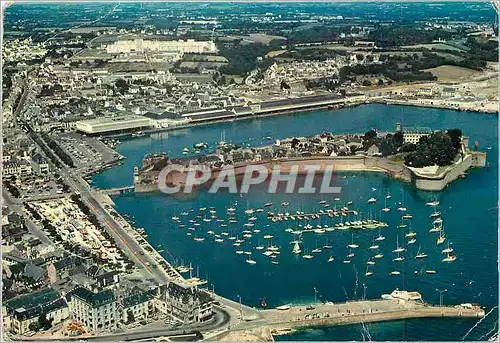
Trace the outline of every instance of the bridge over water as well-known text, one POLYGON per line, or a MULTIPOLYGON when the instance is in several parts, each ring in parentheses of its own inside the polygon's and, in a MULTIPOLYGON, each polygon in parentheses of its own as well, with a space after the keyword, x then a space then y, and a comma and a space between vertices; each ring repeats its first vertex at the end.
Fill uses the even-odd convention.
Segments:
POLYGON ((135 187, 133 186, 122 186, 124 187, 119 187, 107 189, 101 189, 100 191, 106 194, 111 196, 122 195, 134 194, 135 192, 135 187))

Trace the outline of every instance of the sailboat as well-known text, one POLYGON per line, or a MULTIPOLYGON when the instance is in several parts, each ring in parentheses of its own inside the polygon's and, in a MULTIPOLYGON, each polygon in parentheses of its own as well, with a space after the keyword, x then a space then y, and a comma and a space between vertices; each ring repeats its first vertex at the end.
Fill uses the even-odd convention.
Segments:
POLYGON ((441 230, 441 225, 438 225, 434 224, 432 228, 428 231, 431 232, 440 232, 441 230))
POLYGON ((333 256, 330 255, 327 261, 327 262, 331 262, 335 260, 334 259, 333 256))
POLYGON ((401 219, 401 222, 398 226, 398 228, 406 228, 407 226, 408 225, 404 223, 404 218, 405 220, 404 215, 401 219))
POLYGON ((447 255, 447 257, 443 258, 442 261, 445 262, 451 262, 456 260, 456 256, 452 255, 451 256, 448 252, 447 255))
POLYGON ((302 252, 300 248, 299 242, 297 241, 296 240, 292 251, 293 254, 300 254, 302 252))
POLYGON ((347 256, 349 258, 351 258, 355 256, 355 255, 350 248, 349 253, 347 256))
POLYGON ((433 221, 433 224, 439 224, 443 222, 442 218, 439 217, 437 218, 433 221))
POLYGON ((442 213, 436 210, 434 212, 430 214, 430 217, 433 218, 439 217, 441 214, 442 213))
POLYGON ((437 240, 437 245, 443 244, 446 239, 446 238, 443 232, 445 230, 442 230, 438 233, 440 234, 437 240))
POLYGON ((381 228, 379 228, 379 234, 377 238, 375 238, 375 241, 381 241, 385 240, 385 236, 381 235, 381 228))
POLYGON ((398 275, 402 274, 398 271, 393 271, 389 273, 391 274, 389 275, 398 275))
POLYGON ((394 258, 393 261, 402 261, 404 260, 404 256, 403 256, 399 253, 398 252, 398 257, 394 258))
POLYGON ((248 256, 248 258, 246 260, 247 263, 253 265, 257 263, 255 260, 251 259, 251 252, 248 256))
POLYGON ((385 199, 385 204, 383 209, 382 210, 382 211, 388 213, 386 212, 390 212, 391 209, 387 207, 387 195, 385 199))
POLYGON ((399 236, 397 236, 397 245, 396 249, 393 250, 394 253, 398 253, 406 251, 404 250, 406 249, 400 246, 399 245, 399 236))
POLYGON ((441 251, 441 253, 446 254, 452 253, 454 250, 454 249, 450 247, 450 243, 448 240, 448 247, 441 251))
POLYGON ((379 253, 375 255, 374 258, 375 258, 379 259, 384 257, 385 256, 381 253, 379 253))
POLYGON ((354 234, 352 234, 352 239, 351 244, 347 245, 348 248, 354 249, 359 247, 359 245, 355 244, 354 243, 353 238, 354 234))
POLYGON ((425 254, 427 253, 421 252, 421 246, 420 246, 417 253, 415 257, 415 259, 420 259, 425 258, 429 255, 425 254))
POLYGON ((373 275, 373 272, 369 271, 369 268, 368 265, 365 273, 365 276, 369 276, 373 275))
POLYGON ((206 238, 198 237, 194 237, 193 240, 197 242, 203 242, 205 239, 206 238))
POLYGON ((426 203, 427 206, 434 206, 432 207, 439 205, 440 202, 436 200, 429 202, 426 203))

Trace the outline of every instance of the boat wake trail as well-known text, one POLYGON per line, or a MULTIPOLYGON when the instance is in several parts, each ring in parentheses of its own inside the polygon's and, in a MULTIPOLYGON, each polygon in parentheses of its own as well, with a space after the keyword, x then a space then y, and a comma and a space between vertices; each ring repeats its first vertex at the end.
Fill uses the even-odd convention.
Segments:
POLYGON ((354 298, 355 299, 357 299, 357 295, 358 283, 358 272, 354 265, 353 268, 354 269, 356 278, 355 281, 354 298))
POLYGON ((340 281, 341 279, 341 285, 345 295, 347 301, 348 299, 349 301, 349 297, 344 286, 343 281, 342 275, 340 271, 341 270, 338 270, 340 281))
POLYGON ((482 321, 488 317, 488 315, 492 313, 498 306, 495 306, 482 318, 462 337, 462 341, 465 340, 465 339, 482 321))
POLYGON ((492 335, 492 333, 497 331, 498 320, 496 320, 494 324, 494 327, 490 331, 483 335, 478 339, 478 341, 482 341, 484 338, 488 338, 488 340, 491 333, 492 335))

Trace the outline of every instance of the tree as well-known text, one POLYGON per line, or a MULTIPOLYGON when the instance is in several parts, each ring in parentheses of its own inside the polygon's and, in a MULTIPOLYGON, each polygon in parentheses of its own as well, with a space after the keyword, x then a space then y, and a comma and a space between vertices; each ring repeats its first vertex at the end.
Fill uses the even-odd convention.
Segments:
POLYGON ((406 156, 404 161, 406 165, 419 168, 432 165, 444 166, 452 164, 458 152, 454 145, 450 136, 444 132, 437 132, 427 136, 422 137, 416 145, 415 150, 411 152, 406 156))
POLYGON ((121 79, 116 80, 115 85, 117 89, 117 91, 123 94, 129 89, 129 85, 125 80, 120 78, 121 79))
POLYGON ((290 86, 288 85, 289 84, 284 81, 286 80, 282 80, 280 84, 280 89, 283 90, 289 90, 290 88, 290 86))
POLYGON ((130 310, 128 311, 127 312, 127 323, 131 323, 135 322, 135 317, 133 313, 134 312, 130 310))
POLYGON ((30 331, 37 332, 41 329, 41 326, 39 322, 34 322, 30 323, 28 327, 30 331))
POLYGON ((377 135, 376 131, 372 129, 372 130, 367 131, 364 135, 363 139, 366 141, 372 140, 376 138, 377 136, 377 135))
POLYGON ((392 138, 395 144, 399 147, 403 145, 404 141, 404 137, 403 132, 399 131, 392 136, 392 138))
POLYGON ((362 84, 364 86, 371 86, 372 84, 370 80, 366 79, 365 79, 362 84))
POLYGON ((384 85, 384 83, 383 79, 379 79, 378 81, 378 85, 380 86, 384 85))
POLYGON ((51 328, 52 326, 52 324, 53 318, 47 319, 46 315, 47 314, 43 313, 39 316, 38 322, 40 326, 43 330, 47 330, 51 328))
POLYGON ((458 150, 460 149, 461 145, 462 131, 459 129, 458 129, 454 128, 456 129, 451 129, 447 131, 448 136, 451 138, 454 148, 458 150))

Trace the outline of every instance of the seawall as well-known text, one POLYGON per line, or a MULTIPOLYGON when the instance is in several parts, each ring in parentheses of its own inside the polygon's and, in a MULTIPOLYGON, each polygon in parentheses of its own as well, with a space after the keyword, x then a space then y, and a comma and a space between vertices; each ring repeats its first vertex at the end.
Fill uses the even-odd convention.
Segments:
POLYGON ((432 175, 420 173, 416 170, 412 170, 412 183, 415 185, 417 189, 429 191, 441 191, 449 184, 463 175, 472 167, 484 167, 486 163, 486 154, 479 152, 472 152, 465 155, 464 159, 450 166, 446 167, 443 171, 438 174, 432 175))
MULTIPOLYGON (((328 166, 338 172, 354 172, 359 171, 382 172, 393 178, 414 184, 417 189, 428 191, 439 191, 445 188, 449 184, 466 173, 469 168, 476 167, 484 167, 486 163, 486 154, 481 152, 468 152, 462 160, 452 165, 445 168, 438 174, 425 174, 417 169, 407 167, 403 163, 392 161, 386 158, 365 156, 320 156, 253 162, 252 165, 263 165, 270 171, 278 166, 281 172, 289 172, 292 167, 298 166, 299 174, 305 171, 304 167, 310 165, 320 165, 320 172, 324 172, 328 166)), ((135 182, 135 193, 141 193, 156 192, 160 190, 156 182, 150 183, 135 182)), ((245 165, 235 166, 235 176, 242 176, 245 171, 245 165)), ((184 180, 177 180, 182 183, 184 180)))

